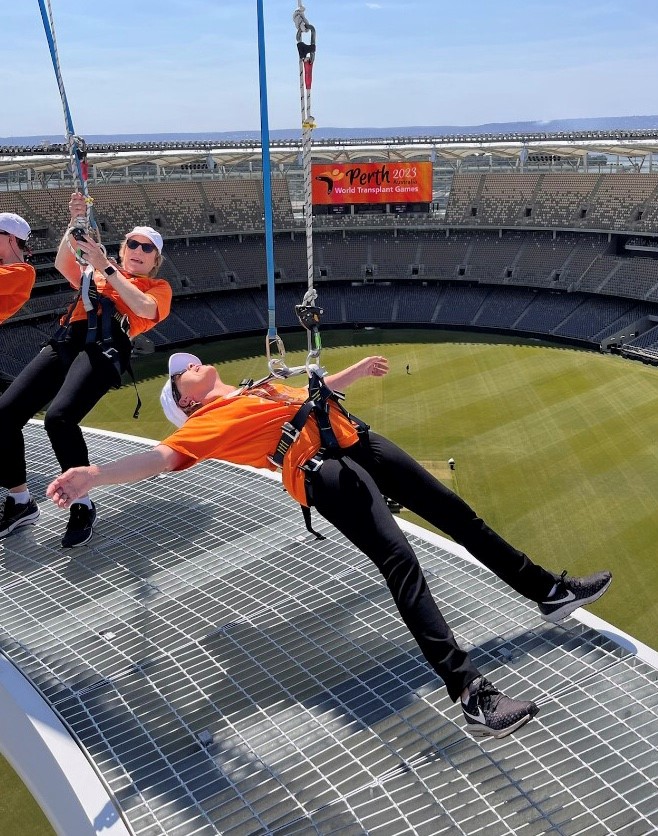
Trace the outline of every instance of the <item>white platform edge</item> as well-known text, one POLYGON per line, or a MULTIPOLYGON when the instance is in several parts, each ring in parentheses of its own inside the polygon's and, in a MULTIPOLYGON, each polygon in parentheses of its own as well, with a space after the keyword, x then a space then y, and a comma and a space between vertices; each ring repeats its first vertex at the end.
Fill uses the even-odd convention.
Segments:
POLYGON ((126 826, 99 776, 51 707, 16 667, 4 656, 0 654, 0 744, 3 754, 27 786, 55 830, 60 836, 84 836, 98 834, 105 836, 130 836, 131 832, 126 826))

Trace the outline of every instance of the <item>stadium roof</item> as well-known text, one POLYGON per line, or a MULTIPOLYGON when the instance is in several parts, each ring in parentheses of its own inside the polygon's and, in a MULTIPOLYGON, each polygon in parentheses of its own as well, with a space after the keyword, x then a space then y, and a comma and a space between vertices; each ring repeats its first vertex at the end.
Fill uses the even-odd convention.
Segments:
MULTIPOLYGON (((313 142, 313 158, 333 162, 419 160, 440 159, 456 162, 469 157, 490 154, 496 157, 517 159, 524 149, 530 154, 551 155, 563 158, 581 158, 588 154, 643 158, 658 151, 658 131, 631 131, 627 132, 577 132, 566 134, 519 134, 399 138, 364 140, 322 140, 313 142)), ((88 162, 99 170, 107 171, 148 163, 168 168, 207 162, 210 158, 214 164, 228 168, 261 161, 261 143, 252 141, 230 142, 200 142, 151 142, 88 144, 88 162)), ((32 146, 0 146, 0 173, 30 168, 36 172, 51 173, 66 170, 68 161, 66 145, 45 144, 32 146)), ((273 164, 287 166, 299 164, 302 143, 296 139, 271 142, 270 154, 273 164)))
MULTIPOLYGON (((186 834, 397 834, 458 835, 644 836, 658 830, 658 672, 655 652, 617 641, 610 626, 571 618, 558 627, 541 621, 536 609, 449 543, 412 526, 405 527, 447 618, 479 667, 506 691, 538 700, 542 713, 517 734, 502 741, 475 742, 463 730, 461 715, 398 618, 388 591, 375 567, 319 518, 313 520, 328 539, 310 539, 298 510, 273 479, 216 462, 207 462, 188 474, 170 474, 138 485, 97 490, 101 524, 92 543, 71 553, 59 549, 63 513, 44 501, 39 525, 6 538, 0 572, 0 644, 2 651, 48 702, 53 718, 65 725, 108 792, 104 806, 94 790, 88 833, 182 836, 186 834)), ((41 425, 27 426, 28 469, 39 497, 57 466, 41 425)), ((100 462, 143 448, 143 440, 88 431, 91 459, 100 462)), ((38 785, 32 737, 13 758, 54 820, 53 791, 38 785)), ((9 713, 2 710, 0 724, 4 743, 9 713)), ((70 760, 63 756, 58 764, 65 776, 70 760)), ((92 794, 84 781, 74 792, 92 794)))

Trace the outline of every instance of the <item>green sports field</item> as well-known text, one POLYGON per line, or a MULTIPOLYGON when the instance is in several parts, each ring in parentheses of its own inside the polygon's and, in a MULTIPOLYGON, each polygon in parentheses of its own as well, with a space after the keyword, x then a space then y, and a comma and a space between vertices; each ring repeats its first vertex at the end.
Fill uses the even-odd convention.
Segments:
MULTIPOLYGON (((363 330, 325 333, 322 364, 332 372, 368 354, 383 353, 391 360, 391 373, 384 379, 360 381, 351 388, 347 402, 351 411, 367 420, 374 428, 398 442, 467 500, 501 534, 548 568, 578 574, 609 567, 615 576, 611 590, 592 611, 654 648, 658 648, 658 513, 658 369, 616 357, 528 341, 439 332, 363 330), (451 456, 457 464, 453 474, 446 465, 451 456)), ((172 430, 159 409, 158 394, 165 377, 166 355, 159 354, 138 359, 135 369, 144 406, 139 421, 131 419, 136 396, 131 385, 110 393, 86 419, 85 424, 160 439, 172 430)), ((245 376, 261 377, 265 372, 264 338, 215 343, 189 347, 206 362, 219 363, 224 381, 235 384, 245 376)), ((306 352, 292 349, 306 344, 298 334, 286 339, 289 366, 303 362, 306 352)))

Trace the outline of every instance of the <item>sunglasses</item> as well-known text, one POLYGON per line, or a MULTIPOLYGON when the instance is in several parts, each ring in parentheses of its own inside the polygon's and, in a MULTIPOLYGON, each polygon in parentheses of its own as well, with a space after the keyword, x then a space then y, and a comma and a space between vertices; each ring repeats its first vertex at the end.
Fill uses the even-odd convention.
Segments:
POLYGON ((126 242, 126 246, 131 250, 137 250, 140 246, 145 254, 149 254, 158 248, 152 243, 144 243, 137 241, 133 239, 128 239, 126 242))

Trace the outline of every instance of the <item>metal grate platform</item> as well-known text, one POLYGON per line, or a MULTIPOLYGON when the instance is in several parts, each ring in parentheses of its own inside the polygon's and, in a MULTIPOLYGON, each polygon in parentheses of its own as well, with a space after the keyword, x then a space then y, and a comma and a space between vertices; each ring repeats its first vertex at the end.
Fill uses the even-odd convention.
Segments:
MULTIPOLYGON (((5 539, 0 561, 0 649, 36 686, 90 757, 111 791, 129 829, 140 836, 282 834, 425 834, 641 836, 658 832, 658 670, 573 618, 556 627, 541 621, 536 610, 486 571, 414 534, 409 534, 446 618, 479 667, 509 694, 537 699, 541 715, 511 739, 476 743, 463 730, 460 708, 452 704, 399 619, 377 570, 316 514, 313 522, 328 538, 318 543, 307 534, 298 508, 272 479, 215 462, 132 486, 100 489, 94 495, 100 512, 97 533, 89 546, 67 553, 58 547, 66 515, 41 498, 57 467, 41 426, 26 427, 31 486, 43 509, 39 524, 5 539)), ((139 441, 88 431, 92 461, 102 462, 141 448, 139 441)))

